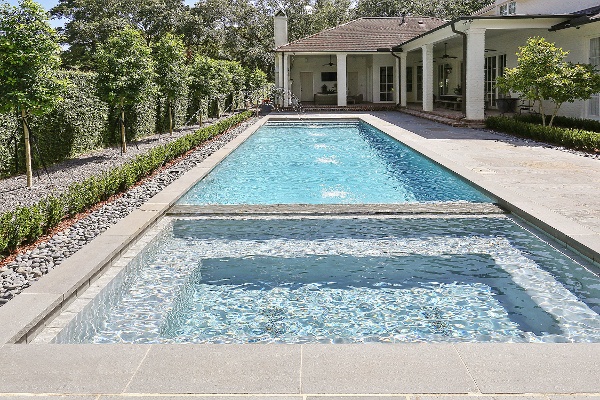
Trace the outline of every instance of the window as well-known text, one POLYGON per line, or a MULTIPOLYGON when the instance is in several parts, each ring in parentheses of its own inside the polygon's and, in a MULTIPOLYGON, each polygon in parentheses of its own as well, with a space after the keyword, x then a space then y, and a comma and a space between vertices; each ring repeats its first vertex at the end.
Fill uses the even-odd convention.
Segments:
POLYGON ((502 4, 499 8, 499 14, 502 15, 515 15, 516 13, 516 2, 514 1, 510 1, 510 2, 502 4))
POLYGON ((407 92, 412 92, 413 90, 413 67, 407 67, 406 70, 406 88, 407 92))
POLYGON ((393 66, 388 66, 386 67, 380 67, 380 101, 394 101, 393 90, 393 66))
MULTIPOLYGON (((593 65, 598 69, 600 66, 600 38, 594 38, 590 40, 590 50, 589 63, 593 65)), ((600 93, 598 93, 593 95, 588 102, 588 116, 598 118, 600 118, 600 93)))
POLYGON ((449 75, 452 70, 450 64, 440 64, 438 67, 438 96, 447 95, 449 91, 449 75))
POLYGON ((487 106, 492 107, 496 107, 496 101, 498 97, 498 90, 496 87, 496 83, 497 77, 503 75, 506 64, 506 55, 502 54, 501 55, 486 57, 485 62, 485 98, 487 106))
POLYGON ((417 66, 416 73, 416 77, 417 101, 422 101, 423 99, 423 67, 421 66, 417 66))

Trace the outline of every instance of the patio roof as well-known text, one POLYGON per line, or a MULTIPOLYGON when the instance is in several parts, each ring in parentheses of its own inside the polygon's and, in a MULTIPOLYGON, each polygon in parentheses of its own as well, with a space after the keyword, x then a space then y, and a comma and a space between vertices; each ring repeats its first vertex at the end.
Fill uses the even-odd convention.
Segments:
POLYGON ((594 22, 600 21, 600 5, 586 9, 573 13, 574 18, 551 27, 550 30, 553 31, 575 27, 594 22))
POLYGON ((446 21, 438 18, 410 16, 404 17, 373 17, 357 19, 344 24, 295 41, 279 47, 275 51, 286 52, 375 52, 380 48, 389 48, 444 24, 446 21))

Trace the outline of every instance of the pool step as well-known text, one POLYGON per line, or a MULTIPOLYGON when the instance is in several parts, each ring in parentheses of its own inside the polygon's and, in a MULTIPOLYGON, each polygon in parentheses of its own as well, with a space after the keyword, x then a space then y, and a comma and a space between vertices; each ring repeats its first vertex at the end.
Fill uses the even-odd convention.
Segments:
POLYGON ((219 216, 228 215, 351 215, 413 215, 428 214, 451 215, 473 215, 506 214, 507 212, 495 204, 487 203, 446 202, 442 203, 376 204, 330 204, 316 205, 294 204, 258 205, 175 205, 166 214, 180 216, 217 215, 219 216))

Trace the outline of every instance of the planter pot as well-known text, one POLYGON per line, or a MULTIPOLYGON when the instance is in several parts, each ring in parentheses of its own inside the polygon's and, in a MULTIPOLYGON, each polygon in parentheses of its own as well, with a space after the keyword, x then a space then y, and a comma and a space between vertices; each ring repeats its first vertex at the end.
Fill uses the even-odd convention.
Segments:
POLYGON ((514 98, 501 98, 496 100, 496 103, 499 111, 503 114, 507 112, 515 112, 518 99, 514 98))

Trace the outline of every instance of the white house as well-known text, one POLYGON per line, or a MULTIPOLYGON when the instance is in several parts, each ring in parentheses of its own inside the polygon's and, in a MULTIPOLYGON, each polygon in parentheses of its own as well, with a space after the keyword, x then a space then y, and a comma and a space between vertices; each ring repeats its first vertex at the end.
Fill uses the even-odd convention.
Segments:
MULTIPOLYGON (((285 16, 281 12, 275 19, 276 39, 276 83, 292 92, 303 101, 314 101, 328 79, 338 79, 331 82, 336 90, 337 105, 343 106, 360 94, 366 102, 395 102, 405 107, 408 102, 421 104, 424 111, 432 111, 435 101, 446 99, 448 103, 461 106, 468 120, 483 120, 486 108, 495 108, 499 93, 495 88, 496 78, 501 75, 504 68, 516 66, 518 47, 523 45, 530 36, 542 36, 569 52, 567 60, 578 63, 591 63, 600 67, 600 0, 496 0, 495 4, 478 11, 473 15, 448 21, 430 18, 413 17, 360 19, 291 43, 287 43, 285 16), (326 72, 337 72, 333 76, 326 72)), ((600 97, 596 96, 585 104, 581 102, 562 105, 561 114, 569 116, 600 119, 600 97)))

